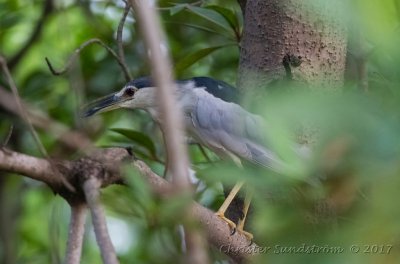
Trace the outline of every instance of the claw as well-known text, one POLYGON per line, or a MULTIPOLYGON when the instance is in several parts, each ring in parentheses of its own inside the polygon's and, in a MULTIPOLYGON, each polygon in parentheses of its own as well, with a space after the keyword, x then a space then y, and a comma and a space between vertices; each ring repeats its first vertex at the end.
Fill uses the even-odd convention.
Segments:
POLYGON ((215 213, 216 215, 217 216, 227 223, 230 229, 232 230, 231 235, 234 235, 236 233, 237 227, 236 229, 236 224, 234 222, 227 218, 225 216, 222 212, 219 211, 215 213))
POLYGON ((240 212, 239 219, 239 220, 243 220, 245 218, 245 214, 242 212, 240 212))
POLYGON ((218 212, 215 213, 217 216, 227 223, 230 229, 232 230, 230 234, 231 236, 235 234, 237 232, 240 234, 244 235, 250 242, 249 246, 253 244, 253 234, 249 232, 243 230, 243 223, 238 225, 238 226, 232 221, 224 216, 224 214, 218 211, 218 212))

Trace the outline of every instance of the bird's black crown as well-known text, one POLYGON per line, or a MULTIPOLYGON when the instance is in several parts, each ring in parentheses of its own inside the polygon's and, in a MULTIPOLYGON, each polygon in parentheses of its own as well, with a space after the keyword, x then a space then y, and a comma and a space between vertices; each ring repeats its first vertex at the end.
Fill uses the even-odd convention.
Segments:
MULTIPOLYGON (((176 83, 178 85, 182 85, 189 82, 194 82, 194 88, 204 87, 206 90, 208 92, 216 97, 228 102, 233 102, 238 103, 238 99, 239 97, 236 89, 232 86, 225 82, 208 77, 194 77, 189 79, 181 80, 177 80, 176 83)), ((149 87, 154 87, 154 83, 149 75, 144 77, 141 77, 131 81, 126 84, 126 86, 133 86, 139 89, 149 87)))
POLYGON ((133 86, 139 89, 149 87, 153 87, 153 82, 149 76, 144 76, 146 77, 141 77, 130 81, 125 85, 128 86, 133 86))

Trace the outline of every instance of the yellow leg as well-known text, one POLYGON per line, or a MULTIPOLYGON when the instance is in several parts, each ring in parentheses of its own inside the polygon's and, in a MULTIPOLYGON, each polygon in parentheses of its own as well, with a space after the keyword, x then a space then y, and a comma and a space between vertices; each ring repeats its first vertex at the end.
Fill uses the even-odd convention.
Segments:
POLYGON ((229 225, 231 229, 235 230, 236 228, 236 224, 232 221, 225 217, 225 213, 231 203, 240 190, 244 183, 245 182, 241 181, 234 186, 229 194, 226 198, 221 206, 216 213, 216 215, 220 217, 223 220, 229 225))
POLYGON ((253 234, 250 233, 246 231, 244 231, 244 227, 246 219, 250 204, 251 200, 251 193, 248 191, 246 191, 243 210, 243 218, 239 220, 238 226, 237 227, 237 231, 245 236, 246 236, 247 239, 251 241, 253 240, 253 234))

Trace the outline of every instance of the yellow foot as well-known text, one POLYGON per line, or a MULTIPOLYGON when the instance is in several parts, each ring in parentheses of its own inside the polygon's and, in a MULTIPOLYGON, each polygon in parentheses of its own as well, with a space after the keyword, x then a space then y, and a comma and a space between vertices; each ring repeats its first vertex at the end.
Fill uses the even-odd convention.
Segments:
POLYGON ((219 211, 215 213, 216 215, 217 216, 227 223, 229 227, 231 230, 231 235, 233 235, 236 231, 236 224, 232 221, 229 219, 225 217, 224 213, 223 213, 219 211))

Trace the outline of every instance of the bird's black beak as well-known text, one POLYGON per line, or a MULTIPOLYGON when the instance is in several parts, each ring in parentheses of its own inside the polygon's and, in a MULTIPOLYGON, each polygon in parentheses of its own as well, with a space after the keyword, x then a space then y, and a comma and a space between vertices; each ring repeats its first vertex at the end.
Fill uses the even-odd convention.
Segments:
POLYGON ((84 107, 81 116, 84 117, 89 117, 98 113, 109 111, 118 108, 118 103, 121 101, 119 96, 115 94, 112 94, 98 99, 90 103, 84 107))

